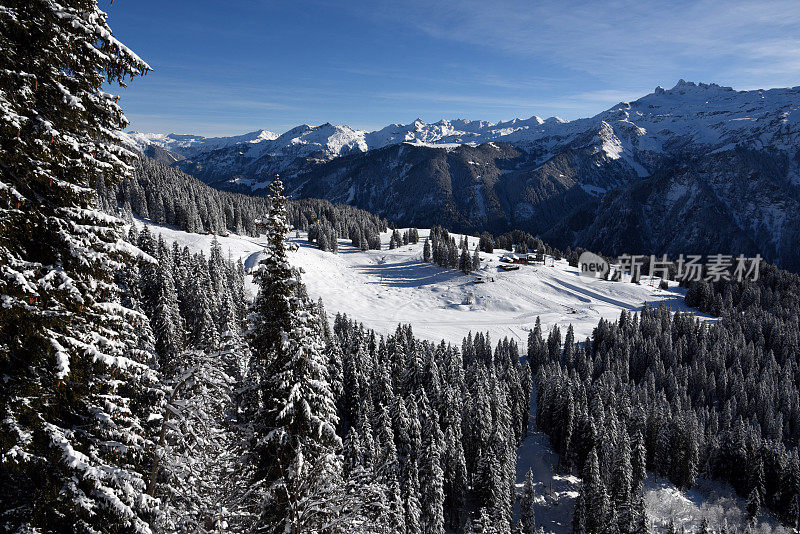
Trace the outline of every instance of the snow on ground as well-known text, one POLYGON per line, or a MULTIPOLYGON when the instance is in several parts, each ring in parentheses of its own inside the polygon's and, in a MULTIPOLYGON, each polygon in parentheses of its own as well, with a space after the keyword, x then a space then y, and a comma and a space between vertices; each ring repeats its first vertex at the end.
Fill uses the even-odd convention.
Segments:
MULTIPOLYGON (((492 254, 480 253, 484 260, 480 271, 470 275, 422 262, 423 242, 429 230, 420 230, 420 243, 388 251, 389 233, 381 234, 384 250, 363 252, 340 238, 338 254, 322 251, 307 241, 303 232, 298 239, 293 231, 291 239, 299 248, 289 256, 294 265, 303 269, 303 280, 311 297, 322 299, 328 313, 342 312, 382 334, 393 332, 400 322, 411 324, 415 335, 434 341, 446 340, 457 344, 470 331, 488 331, 495 341, 507 336, 524 345, 529 331, 540 316, 545 332, 557 324, 564 332, 570 323, 574 326, 577 341, 589 337, 600 318, 617 319, 621 310, 639 311, 645 303, 663 303, 675 309, 686 309, 683 303, 683 289, 673 286, 668 290, 658 289, 644 279, 641 285, 582 277, 563 260, 535 266, 521 265, 518 271, 502 272, 499 267, 503 250, 492 254), (474 284, 476 276, 495 278, 493 282, 474 284)), ((256 265, 264 245, 264 239, 231 234, 217 237, 224 252, 234 259, 242 259, 247 270, 256 265)), ((147 224, 153 233, 192 249, 208 254, 214 236, 189 233, 139 220, 136 225, 147 224)), ((470 249, 474 249, 478 238, 469 237, 470 249)))
MULTIPOLYGON (((191 251, 204 253, 209 256, 214 235, 208 234, 188 233, 168 226, 154 224, 147 220, 135 219, 136 226, 140 231, 143 226, 147 225, 151 233, 155 236, 161 235, 168 243, 177 242, 181 247, 188 246, 191 251)), ((263 238, 256 238, 234 234, 229 234, 225 236, 216 236, 224 253, 235 261, 239 258, 243 260, 254 252, 262 251, 267 241, 263 238)))
MULTIPOLYGON (((621 310, 637 311, 647 302, 662 302, 674 309, 685 310, 682 291, 676 286, 664 291, 653 287, 644 279, 641 285, 592 279, 580 276, 563 261, 534 266, 521 265, 518 271, 503 272, 498 269, 503 251, 492 254, 481 253, 484 263, 480 272, 470 275, 421 262, 422 248, 428 230, 420 230, 420 243, 388 251, 389 233, 381 234, 384 250, 363 252, 339 239, 339 254, 323 252, 306 241, 304 233, 290 239, 300 247, 290 257, 293 264, 303 269, 303 279, 312 298, 321 297, 329 313, 343 312, 381 333, 392 333, 399 322, 411 324, 415 335, 437 341, 443 339, 457 344, 470 331, 488 331, 494 341, 508 335, 523 344, 538 315, 546 331, 557 323, 563 330, 572 323, 579 341, 589 336, 600 318, 617 319, 621 310), (494 282, 474 284, 475 276, 494 277, 494 282), (471 293, 474 304, 463 304, 471 293)), ((532 408, 529 434, 518 450, 517 479, 520 492, 527 469, 533 468, 537 499, 536 518, 546 531, 560 534, 571 532, 572 513, 580 482, 578 477, 556 473, 557 456, 551 449, 548 437, 535 429, 535 412, 532 408)), ((705 515, 713 527, 726 520, 729 526, 743 529, 745 502, 734 495, 729 486, 700 480, 696 489, 682 493, 667 481, 651 479, 646 482, 645 496, 648 512, 658 526, 666 525, 670 518, 692 532, 705 515)), ((217 237, 224 253, 234 260, 241 259, 248 269, 256 265, 265 244, 264 239, 231 234, 217 237)), ((188 233, 137 219, 137 226, 148 225, 153 233, 197 252, 209 253, 214 236, 188 233)), ((788 532, 766 515, 755 532, 768 534, 788 532)), ((469 238, 470 248, 474 249, 477 239, 469 238)))
MULTIPOLYGON (((577 269, 567 265, 566 261, 554 262, 554 266, 521 265, 519 270, 506 272, 500 270, 502 250, 492 254, 480 253, 484 259, 481 270, 470 275, 424 263, 422 259, 423 243, 429 231, 420 229, 420 243, 388 250, 389 232, 382 234, 384 250, 363 252, 340 239, 338 254, 324 253, 301 237, 293 239, 300 247, 291 257, 292 262, 304 269, 303 279, 311 296, 322 299, 329 313, 341 311, 380 333, 393 332, 399 322, 410 323, 415 335, 434 341, 445 340, 457 343, 470 331, 488 331, 494 341, 507 336, 523 344, 539 316, 546 331, 556 324, 565 331, 569 324, 573 325, 578 341, 588 337, 601 318, 616 319, 622 310, 639 311, 645 302, 656 303, 662 302, 674 309, 684 309, 683 290, 674 286, 663 291, 645 282, 639 285, 579 277, 577 269), (475 285, 475 276, 492 277, 495 281, 475 285)), ((478 238, 470 237, 470 250, 474 250, 478 238)))
POLYGON ((550 447, 549 438, 537 429, 536 420, 535 390, 531 402, 528 435, 517 450, 517 458, 516 479, 517 493, 521 495, 526 474, 529 469, 533 470, 534 490, 536 497, 535 515, 537 526, 541 526, 547 533, 568 533, 572 531, 572 519, 575 499, 577 498, 581 480, 575 476, 556 473, 558 457, 550 447))
MULTIPOLYGON (((657 527, 666 527, 671 518, 679 529, 682 525, 688 532, 694 532, 699 528, 702 518, 706 518, 711 528, 718 530, 724 525, 738 532, 745 532, 747 521, 746 510, 747 500, 737 496, 729 484, 699 478, 695 487, 689 491, 681 492, 672 484, 662 479, 655 479, 651 476, 645 482, 645 502, 649 515, 657 527)), ((757 524, 751 528, 751 533, 768 534, 790 534, 790 530, 780 525, 778 521, 762 509, 759 515, 757 524)))

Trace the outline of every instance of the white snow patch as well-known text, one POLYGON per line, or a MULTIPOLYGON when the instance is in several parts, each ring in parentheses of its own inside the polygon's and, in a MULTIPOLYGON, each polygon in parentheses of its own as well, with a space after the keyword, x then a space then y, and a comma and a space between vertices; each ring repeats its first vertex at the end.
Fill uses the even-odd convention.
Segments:
MULTIPOLYGON (((410 323, 416 336, 435 341, 445 340, 457 343, 470 332, 489 332, 494 341, 508 336, 523 344, 539 316, 546 331, 557 325, 564 330, 572 323, 577 340, 588 337, 601 318, 616 320, 622 310, 639 311, 645 303, 663 303, 675 309, 686 310, 683 300, 683 290, 677 287, 661 290, 643 280, 641 285, 582 277, 564 261, 553 262, 554 266, 524 265, 517 271, 504 272, 499 269, 499 258, 508 252, 497 249, 494 254, 480 253, 483 268, 471 275, 425 263, 421 260, 424 241, 430 230, 419 229, 420 243, 388 250, 389 232, 381 234, 383 250, 360 251, 343 239, 339 239, 339 254, 325 253, 307 241, 305 232, 297 239, 292 231, 290 240, 299 244, 298 250, 290 254, 290 262, 304 270, 303 279, 313 299, 321 298, 329 313, 343 312, 382 334, 393 333, 399 323, 410 323), (475 276, 492 276, 496 281, 477 285, 473 283, 475 276), (474 293, 474 305, 461 307, 469 293, 474 293)), ((246 268, 255 267, 265 244, 265 239, 231 234, 217 237, 224 255, 244 262, 246 268)), ((214 236, 188 233, 138 220, 137 225, 147 224, 152 232, 197 252, 209 253, 214 236)), ((478 238, 468 238, 470 250, 474 250, 478 238)), ((250 291, 255 294, 254 286, 248 284, 250 291)))

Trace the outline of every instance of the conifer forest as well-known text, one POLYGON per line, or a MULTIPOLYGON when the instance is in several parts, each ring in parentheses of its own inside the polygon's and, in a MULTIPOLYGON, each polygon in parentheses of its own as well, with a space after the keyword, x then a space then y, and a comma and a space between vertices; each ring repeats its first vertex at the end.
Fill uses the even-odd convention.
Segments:
POLYGON ((159 83, 159 71, 116 37, 114 3, 91 0, 0 0, 0 531, 10 533, 507 534, 800 533, 800 279, 792 251, 800 235, 795 210, 800 91, 789 89, 752 104, 750 92, 684 81, 593 119, 417 122, 370 131, 327 124, 229 137, 133 132, 124 110, 130 89, 159 83), (776 98, 783 117, 758 127, 759 144, 747 145, 740 109, 768 118, 776 98), (690 147, 727 127, 738 140, 695 155, 690 147), (688 280, 681 249, 709 254, 709 262, 688 280), (690 218, 678 225, 653 222, 654 213, 677 215, 690 218), (614 279, 612 273, 638 260, 642 271, 614 279), (663 253, 682 259, 654 276, 663 253), (737 230, 725 234, 723 221, 738 208, 737 230), (691 136, 683 141, 646 139, 668 132, 691 136), (606 270, 586 277, 587 258, 606 270), (674 125, 694 113, 693 131, 674 125), (755 181, 769 200, 752 200, 755 181), (757 214, 759 202, 773 205, 770 215, 757 214))

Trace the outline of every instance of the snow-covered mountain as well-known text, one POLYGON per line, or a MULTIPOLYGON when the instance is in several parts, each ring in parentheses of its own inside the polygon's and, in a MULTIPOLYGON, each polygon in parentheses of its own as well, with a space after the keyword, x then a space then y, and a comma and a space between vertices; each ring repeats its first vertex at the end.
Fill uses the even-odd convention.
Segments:
POLYGON ((213 150, 239 144, 255 144, 263 141, 276 139, 279 135, 266 130, 260 130, 236 136, 224 137, 208 137, 186 134, 165 134, 132 132, 126 135, 130 141, 142 151, 149 146, 156 146, 176 153, 186 157, 209 150, 213 150))
POLYGON ((741 91, 716 85, 681 81, 671 89, 656 88, 654 92, 630 102, 623 102, 590 118, 567 121, 534 117, 501 122, 458 120, 388 126, 372 132, 327 124, 315 127, 302 125, 280 135, 262 131, 229 138, 202 138, 194 136, 131 134, 129 139, 147 153, 218 188, 259 193, 278 171, 294 196, 321 197, 371 210, 402 224, 425 226, 438 223, 460 231, 523 229, 537 233, 562 246, 589 244, 608 253, 689 253, 696 250, 735 253, 759 252, 788 269, 800 269, 800 256, 792 245, 800 235, 800 88, 741 91))
MULTIPOLYGON (((739 91, 713 84, 679 81, 673 89, 666 90, 659 86, 654 92, 631 102, 623 102, 593 117, 568 121, 554 117, 547 119, 536 117, 497 122, 457 119, 427 123, 419 119, 409 124, 392 124, 372 132, 328 123, 318 126, 300 125, 282 134, 261 130, 237 136, 211 138, 193 135, 129 133, 129 140, 141 150, 153 145, 185 157, 213 161, 214 157, 202 157, 213 151, 217 158, 226 160, 224 152, 232 150, 243 156, 243 160, 256 160, 265 156, 288 158, 314 156, 328 159, 402 143, 429 145, 476 144, 498 141, 538 150, 550 149, 543 154, 569 144, 589 132, 595 133, 598 146, 611 158, 626 157, 635 158, 637 152, 670 153, 675 152, 675 140, 701 147, 724 149, 743 143, 755 149, 767 147, 790 151, 796 148, 800 126, 800 87, 781 89, 739 91)), ((239 171, 234 162, 228 161, 227 174, 239 171)))

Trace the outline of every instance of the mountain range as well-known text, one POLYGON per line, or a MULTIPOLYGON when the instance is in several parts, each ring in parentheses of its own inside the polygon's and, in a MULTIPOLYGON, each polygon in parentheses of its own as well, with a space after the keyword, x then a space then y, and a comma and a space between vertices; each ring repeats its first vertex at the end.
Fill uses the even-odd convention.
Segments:
POLYGON ((632 102, 622 102, 592 117, 568 121, 535 117, 494 123, 459 119, 427 123, 419 119, 408 125, 395 124, 370 132, 330 124, 298 126, 281 135, 263 130, 233 137, 209 138, 191 135, 130 133, 127 139, 147 155, 190 174, 219 189, 260 194, 278 171, 294 197, 320 197, 370 210, 403 225, 443 225, 455 231, 504 231, 515 228, 530 231, 559 246, 582 246, 610 254, 757 253, 785 268, 800 271, 800 161, 800 87, 749 91, 682 80, 671 89, 660 88, 632 102))

